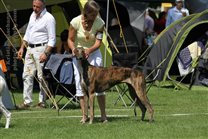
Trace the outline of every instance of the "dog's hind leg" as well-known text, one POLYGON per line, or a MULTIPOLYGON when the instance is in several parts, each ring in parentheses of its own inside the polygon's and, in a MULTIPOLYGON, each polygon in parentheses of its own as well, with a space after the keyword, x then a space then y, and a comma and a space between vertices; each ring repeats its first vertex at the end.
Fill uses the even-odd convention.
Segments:
MULTIPOLYGON (((130 85, 128 83, 129 93, 130 95, 133 100, 135 100, 135 103, 138 104, 142 112, 142 115, 141 120, 143 121, 145 116, 146 110, 147 110, 145 106, 143 105, 141 101, 138 97, 136 93, 134 88, 130 85)), ((136 115, 136 107, 135 105, 134 109, 135 117, 136 115)))
POLYGON ((136 102, 139 106, 142 112, 142 115, 141 120, 144 121, 145 114, 147 109, 146 108, 142 103, 140 99, 138 98, 136 98, 136 102))
MULTIPOLYGON (((144 105, 147 110, 149 114, 149 121, 152 122, 153 120, 153 115, 154 111, 152 105, 150 103, 146 93, 145 92, 144 87, 143 90, 141 87, 137 88, 136 93, 139 99, 138 100, 138 105, 140 102, 141 101, 140 107, 142 111, 146 111, 143 107, 142 109, 143 105, 144 105)), ((145 118, 143 116, 145 115, 143 115, 142 118, 145 118)))
POLYGON ((11 116, 11 114, 5 107, 2 102, 2 98, 0 98, 0 110, 3 114, 5 116, 6 120, 5 128, 9 128, 11 116))
POLYGON ((149 114, 149 122, 152 122, 153 120, 153 115, 154 111, 151 104, 150 103, 146 95, 145 93, 145 96, 140 96, 138 100, 138 103, 142 111, 142 120, 144 120, 145 112, 143 116, 143 111, 146 111, 147 110, 149 114))

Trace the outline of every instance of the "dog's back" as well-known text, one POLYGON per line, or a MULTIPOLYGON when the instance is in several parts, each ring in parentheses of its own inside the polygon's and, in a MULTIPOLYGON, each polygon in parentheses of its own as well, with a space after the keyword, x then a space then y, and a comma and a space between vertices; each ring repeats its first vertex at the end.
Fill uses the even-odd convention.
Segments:
MULTIPOLYGON (((145 83, 144 79, 144 75, 139 71, 128 68, 120 67, 113 66, 105 68, 103 67, 99 67, 89 66, 88 71, 88 78, 90 85, 94 84, 96 93, 97 92, 102 92, 106 90, 115 85, 123 82, 124 83, 132 83, 132 81, 136 82, 140 84, 145 83), (137 78, 137 81, 133 79, 137 78), (140 82, 137 82, 138 81, 140 82)), ((145 84, 141 85, 144 86, 145 86, 145 84)))

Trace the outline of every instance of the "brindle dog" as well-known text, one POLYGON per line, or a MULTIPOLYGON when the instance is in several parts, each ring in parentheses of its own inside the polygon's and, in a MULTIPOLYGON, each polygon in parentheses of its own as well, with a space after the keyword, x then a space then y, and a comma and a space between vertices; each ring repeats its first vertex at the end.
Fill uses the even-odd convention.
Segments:
POLYGON ((115 85, 122 83, 127 83, 129 87, 129 89, 131 96, 135 98, 136 102, 139 106, 142 112, 142 116, 141 118, 143 121, 145 116, 146 110, 147 110, 149 114, 149 121, 152 122, 153 120, 153 112, 154 112, 153 108, 148 99, 146 92, 146 86, 145 79, 144 75, 140 71, 129 68, 119 67, 113 66, 105 68, 106 67, 97 67, 93 66, 88 63, 87 59, 84 58, 84 49, 82 48, 78 48, 78 54, 76 55, 77 59, 81 62, 82 67, 81 74, 83 80, 82 81, 82 88, 89 98, 90 102, 90 123, 92 123, 94 118, 94 100, 95 92, 99 93, 111 88, 115 85))

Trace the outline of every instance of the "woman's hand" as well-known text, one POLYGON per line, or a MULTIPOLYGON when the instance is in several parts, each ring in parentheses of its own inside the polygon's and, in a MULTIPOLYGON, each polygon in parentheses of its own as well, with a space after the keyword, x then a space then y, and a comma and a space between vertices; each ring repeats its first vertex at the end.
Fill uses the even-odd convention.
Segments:
POLYGON ((87 49, 85 49, 85 58, 87 59, 89 56, 91 52, 89 48, 87 49))
POLYGON ((77 56, 78 52, 77 48, 74 48, 72 51, 72 55, 75 56, 77 56))

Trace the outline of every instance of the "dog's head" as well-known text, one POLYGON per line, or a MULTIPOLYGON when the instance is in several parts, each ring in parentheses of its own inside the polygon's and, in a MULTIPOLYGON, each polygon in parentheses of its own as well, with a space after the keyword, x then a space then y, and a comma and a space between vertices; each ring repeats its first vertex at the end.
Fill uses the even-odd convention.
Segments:
POLYGON ((85 55, 84 51, 85 51, 83 47, 79 47, 75 49, 77 49, 76 59, 77 58, 78 60, 82 60, 85 59, 85 55))

